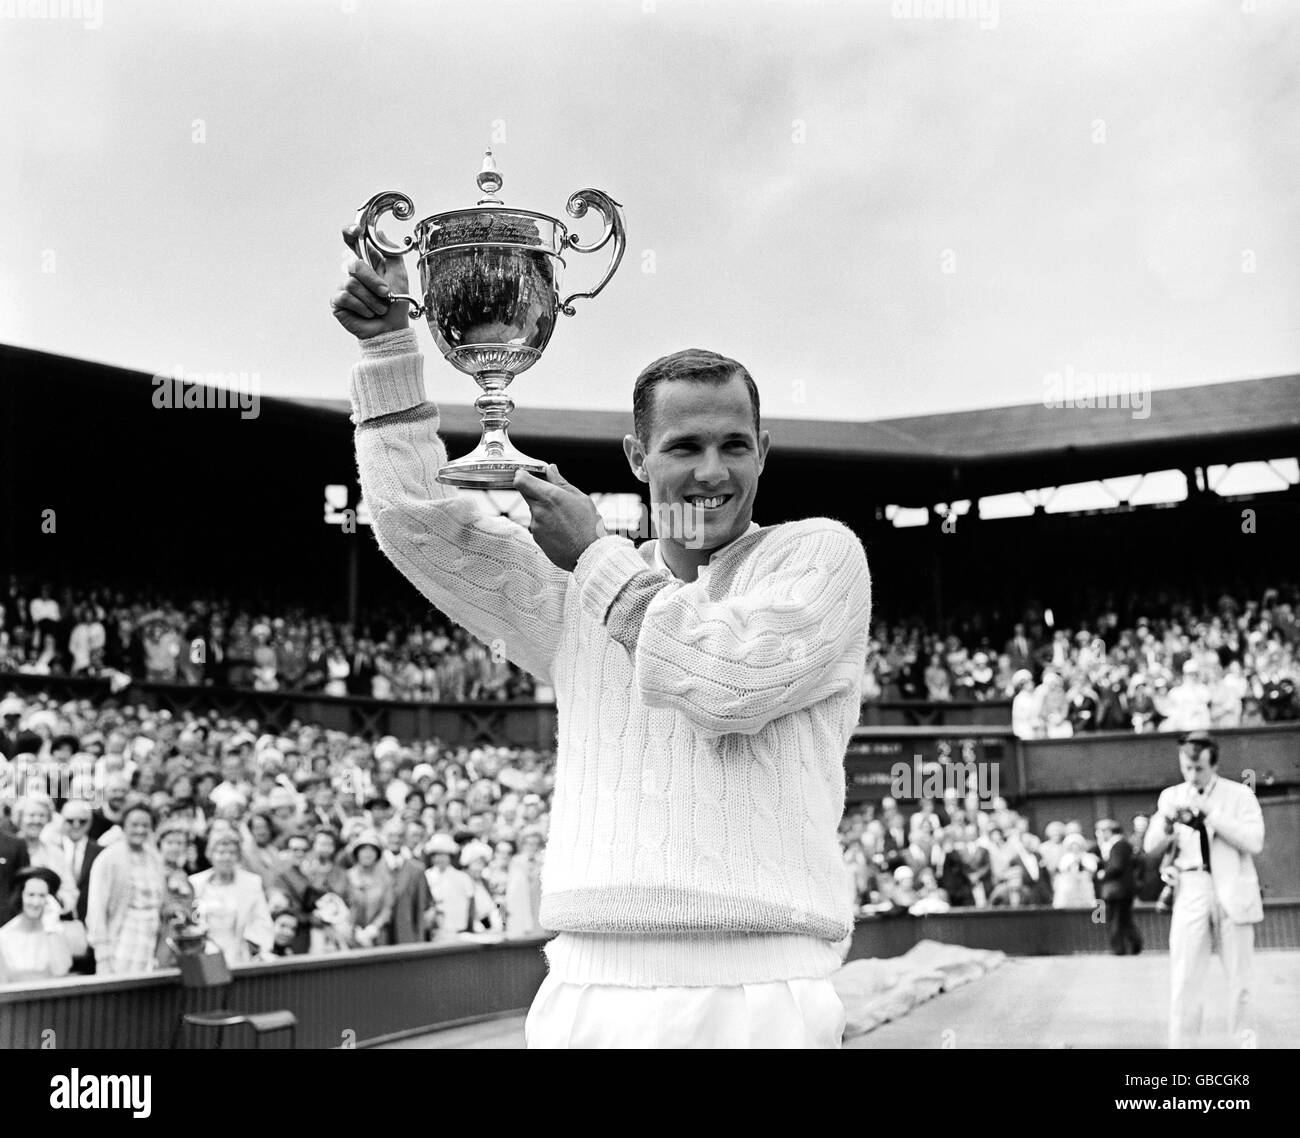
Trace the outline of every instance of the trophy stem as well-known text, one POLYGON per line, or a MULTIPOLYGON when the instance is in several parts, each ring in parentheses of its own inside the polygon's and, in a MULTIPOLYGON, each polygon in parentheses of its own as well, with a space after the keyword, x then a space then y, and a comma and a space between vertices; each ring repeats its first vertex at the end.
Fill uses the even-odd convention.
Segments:
POLYGON ((474 377, 485 392, 474 403, 481 416, 483 432, 477 447, 470 453, 443 466, 436 477, 440 483, 474 489, 512 489, 516 471, 522 468, 542 477, 547 464, 523 454, 511 442, 508 436, 510 416, 516 406, 504 390, 514 377, 508 372, 482 372, 474 377))

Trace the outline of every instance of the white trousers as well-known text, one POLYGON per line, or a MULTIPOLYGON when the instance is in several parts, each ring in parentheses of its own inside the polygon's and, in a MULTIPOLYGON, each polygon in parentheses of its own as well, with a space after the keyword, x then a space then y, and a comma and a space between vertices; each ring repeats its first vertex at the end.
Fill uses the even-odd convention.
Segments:
POLYGON ((1213 932, 1219 933, 1220 957, 1228 979, 1228 1046, 1254 1045, 1250 1020, 1250 995, 1253 984, 1254 925, 1231 923, 1224 914, 1214 894, 1212 878, 1206 871, 1181 874, 1171 919, 1170 940, 1171 979, 1170 1048, 1196 1048, 1200 1043, 1213 932))
POLYGON ((840 1049, 847 1014, 830 980, 801 979, 726 987, 677 987, 637 988, 605 985, 565 983, 548 974, 534 999, 525 1023, 527 1048, 674 1049, 705 1048, 840 1049))

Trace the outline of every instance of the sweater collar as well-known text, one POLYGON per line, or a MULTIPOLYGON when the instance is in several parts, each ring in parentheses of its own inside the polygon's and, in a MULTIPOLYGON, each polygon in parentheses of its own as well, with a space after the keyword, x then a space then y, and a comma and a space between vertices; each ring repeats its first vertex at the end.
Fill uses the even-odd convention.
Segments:
MULTIPOLYGON (((671 569, 662 556, 659 539, 646 543, 652 547, 651 552, 652 565, 655 569, 666 572, 675 577, 671 569)), ((709 556, 709 564, 721 553, 729 548, 742 538, 758 531, 761 527, 756 522, 752 521, 745 532, 724 545, 712 551, 709 556)), ((702 566, 699 571, 702 576, 705 572, 707 566, 702 566)))

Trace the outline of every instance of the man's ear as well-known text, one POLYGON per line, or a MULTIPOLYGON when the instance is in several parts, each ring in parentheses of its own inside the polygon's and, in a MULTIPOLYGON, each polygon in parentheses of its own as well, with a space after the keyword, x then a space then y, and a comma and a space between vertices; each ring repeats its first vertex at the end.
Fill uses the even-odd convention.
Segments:
POLYGON ((770 448, 771 440, 770 432, 764 429, 759 432, 758 441, 759 469, 762 470, 765 465, 766 460, 770 448))
POLYGON ((649 477, 645 467, 645 453, 640 442, 634 434, 627 434, 623 440, 623 448, 630 467, 635 477, 642 482, 649 482, 649 477))

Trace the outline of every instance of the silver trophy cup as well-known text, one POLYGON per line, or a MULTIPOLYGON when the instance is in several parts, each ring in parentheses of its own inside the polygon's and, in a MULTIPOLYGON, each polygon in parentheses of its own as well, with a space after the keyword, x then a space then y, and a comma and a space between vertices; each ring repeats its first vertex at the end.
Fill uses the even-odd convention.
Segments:
POLYGON ((484 393, 474 402, 482 421, 482 437, 473 451, 444 465, 437 475, 440 482, 461 487, 487 489, 510 487, 519 468, 542 475, 547 465, 520 452, 508 438, 508 424, 515 405, 505 391, 515 377, 536 363, 550 340, 559 313, 574 316, 573 300, 598 296, 618 268, 626 245, 621 206, 602 191, 589 188, 576 191, 566 203, 569 216, 580 219, 593 207, 604 219, 603 233, 586 246, 562 222, 544 214, 505 207, 497 196, 503 182, 488 151, 476 182, 484 194, 475 207, 434 214, 420 221, 401 247, 389 243, 377 232, 377 222, 386 213, 403 222, 415 216, 411 198, 391 190, 373 196, 357 214, 358 236, 351 248, 379 272, 385 259, 417 251, 422 299, 402 294, 393 295, 390 302, 407 302, 413 317, 424 315, 437 346, 452 365, 474 378, 484 393), (603 276, 591 290, 560 297, 565 252, 593 253, 609 245, 612 250, 603 276))

